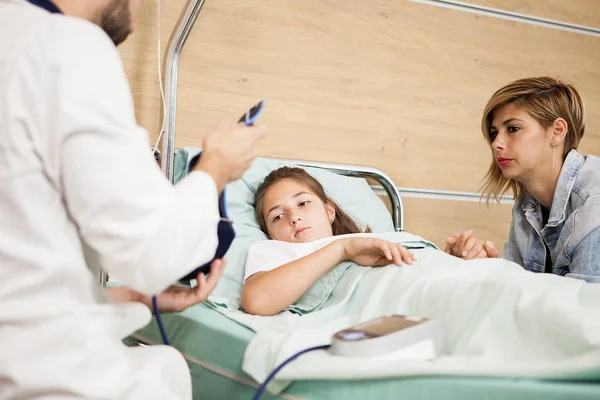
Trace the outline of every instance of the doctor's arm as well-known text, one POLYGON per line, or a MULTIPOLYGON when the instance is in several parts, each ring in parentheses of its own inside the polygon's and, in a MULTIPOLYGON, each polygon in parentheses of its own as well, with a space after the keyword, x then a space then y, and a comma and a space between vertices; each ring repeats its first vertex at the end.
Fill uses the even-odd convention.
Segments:
POLYGON ((217 247, 218 195, 224 184, 246 169, 258 152, 257 143, 264 133, 260 127, 243 128, 234 124, 223 124, 205 139, 205 153, 198 167, 173 187, 163 175, 152 156, 146 131, 137 125, 130 90, 118 55, 112 43, 99 28, 90 26, 88 34, 73 38, 66 45, 71 53, 62 67, 56 70, 55 81, 59 91, 53 112, 60 117, 54 144, 59 155, 57 163, 60 174, 61 191, 69 214, 78 227, 80 236, 106 271, 117 275, 126 286, 146 295, 160 292, 195 268, 211 260, 217 247))

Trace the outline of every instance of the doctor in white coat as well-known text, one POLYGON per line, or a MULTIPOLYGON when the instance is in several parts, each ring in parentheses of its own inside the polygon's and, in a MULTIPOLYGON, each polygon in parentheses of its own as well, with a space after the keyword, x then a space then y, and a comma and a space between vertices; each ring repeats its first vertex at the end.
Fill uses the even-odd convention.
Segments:
POLYGON ((239 178, 258 153, 257 144, 264 135, 264 128, 222 124, 203 141, 204 155, 195 170, 174 187, 163 177, 150 152, 147 133, 136 124, 131 93, 115 45, 125 39, 132 29, 140 0, 0 0, 0 399, 94 398, 99 399, 191 399, 191 380, 185 360, 175 349, 164 346, 128 349, 120 340, 149 322, 152 313, 142 302, 150 295, 167 290, 158 301, 164 311, 177 310, 206 299, 222 272, 223 260, 214 261, 208 280, 199 275, 199 288, 181 293, 168 289, 170 284, 213 257, 217 246, 218 196, 227 182, 239 178), (113 292, 114 301, 100 288, 97 277, 100 266, 119 277, 129 288, 113 292))

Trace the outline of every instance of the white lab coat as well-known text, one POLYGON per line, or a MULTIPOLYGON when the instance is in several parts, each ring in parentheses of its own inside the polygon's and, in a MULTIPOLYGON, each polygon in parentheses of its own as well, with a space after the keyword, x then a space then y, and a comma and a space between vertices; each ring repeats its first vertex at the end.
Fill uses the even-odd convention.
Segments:
POLYGON ((148 323, 152 314, 141 304, 112 304, 104 297, 97 278, 100 265, 129 286, 147 294, 157 293, 197 266, 211 260, 217 246, 218 198, 215 182, 204 172, 193 172, 174 188, 162 175, 151 154, 147 133, 136 124, 132 98, 117 50, 102 29, 86 21, 46 12, 21 0, 0 0, 0 399, 70 398, 123 399, 183 399, 191 397, 191 381, 185 359, 174 349, 164 346, 130 349, 120 343, 123 337, 148 323))

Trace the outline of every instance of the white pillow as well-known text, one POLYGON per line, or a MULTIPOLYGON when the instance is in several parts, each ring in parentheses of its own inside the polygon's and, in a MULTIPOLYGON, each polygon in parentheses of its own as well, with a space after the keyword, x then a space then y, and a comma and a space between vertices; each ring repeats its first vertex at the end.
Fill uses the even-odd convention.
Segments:
MULTIPOLYGON (((243 283, 245 261, 248 249, 255 241, 267 239, 266 235, 261 231, 255 216, 253 205, 256 191, 268 173, 284 165, 296 166, 292 163, 285 163, 265 158, 257 158, 249 169, 240 180, 231 183, 226 186, 226 200, 228 216, 234 221, 233 226, 236 232, 236 237, 226 255, 227 263, 222 277, 211 298, 214 301, 232 307, 237 307, 243 283)), ((343 176, 320 168, 303 168, 321 183, 330 197, 346 212, 354 218, 361 227, 369 225, 374 232, 394 232, 394 227, 390 213, 382 201, 373 191, 364 179, 343 176)), ((178 151, 176 155, 176 168, 182 168, 200 150, 192 148, 185 148, 178 151)), ((175 176, 181 176, 181 171, 175 170, 175 176)))

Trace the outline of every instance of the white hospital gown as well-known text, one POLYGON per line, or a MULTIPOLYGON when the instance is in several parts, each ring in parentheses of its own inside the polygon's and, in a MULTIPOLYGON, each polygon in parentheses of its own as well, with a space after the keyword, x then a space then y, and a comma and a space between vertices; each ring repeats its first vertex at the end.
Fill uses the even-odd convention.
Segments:
POLYGON ((304 257, 322 248, 334 241, 347 238, 354 237, 378 238, 395 243, 400 243, 410 248, 417 246, 421 248, 425 246, 435 247, 433 244, 416 235, 405 232, 389 232, 385 233, 367 233, 347 234, 328 237, 304 243, 294 243, 275 240, 264 240, 256 242, 250 246, 247 255, 244 274, 244 281, 254 274, 260 272, 267 272, 304 257))
POLYGON ((177 399, 191 398, 191 382, 185 359, 174 349, 162 346, 131 349, 120 343, 123 337, 148 323, 151 312, 142 304, 111 304, 99 286, 98 271, 101 266, 129 286, 147 294, 157 293, 197 266, 211 260, 217 246, 218 198, 214 181, 205 173, 193 172, 174 188, 162 175, 151 154, 146 131, 136 125, 132 98, 117 50, 101 28, 82 20, 48 13, 21 0, 0 0, 0 399, 26 398, 177 399))

